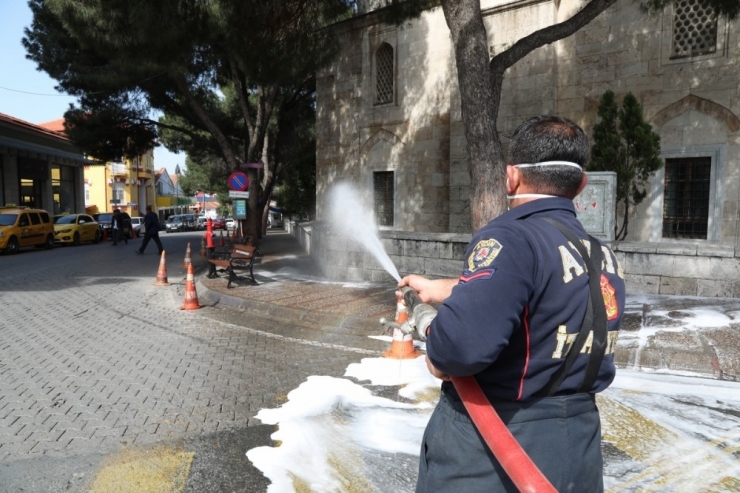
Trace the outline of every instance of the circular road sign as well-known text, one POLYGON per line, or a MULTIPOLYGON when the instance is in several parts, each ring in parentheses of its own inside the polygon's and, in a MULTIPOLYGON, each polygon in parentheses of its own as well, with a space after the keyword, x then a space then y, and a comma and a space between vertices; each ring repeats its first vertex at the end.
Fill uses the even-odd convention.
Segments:
POLYGON ((249 186, 249 180, 248 176, 244 172, 236 171, 231 174, 228 179, 228 186, 230 190, 237 191, 246 191, 249 186))

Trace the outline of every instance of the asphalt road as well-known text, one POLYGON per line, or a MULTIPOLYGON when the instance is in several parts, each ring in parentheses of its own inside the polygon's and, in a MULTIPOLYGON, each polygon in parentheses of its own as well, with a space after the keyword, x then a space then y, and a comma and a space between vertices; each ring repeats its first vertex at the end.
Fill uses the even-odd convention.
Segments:
MULTIPOLYGON (((205 261, 198 257, 201 232, 161 234, 166 253, 168 286, 154 286, 160 264, 155 245, 151 243, 143 256, 134 255, 142 240, 112 246, 110 242, 47 250, 25 249, 15 256, 0 255, 0 492, 112 491, 112 485, 137 484, 136 491, 178 491, 197 492, 264 491, 269 482, 246 460, 245 451, 268 443, 274 429, 251 419, 263 407, 275 407, 310 374, 341 375, 349 363, 358 361, 364 354, 303 343, 260 330, 275 328, 270 320, 246 316, 243 311, 223 307, 181 311, 185 290, 185 272, 182 267, 187 243, 191 243, 193 264, 202 272, 205 261)), ((283 321, 280 329, 310 341, 313 331, 305 326, 292 328, 283 321)))

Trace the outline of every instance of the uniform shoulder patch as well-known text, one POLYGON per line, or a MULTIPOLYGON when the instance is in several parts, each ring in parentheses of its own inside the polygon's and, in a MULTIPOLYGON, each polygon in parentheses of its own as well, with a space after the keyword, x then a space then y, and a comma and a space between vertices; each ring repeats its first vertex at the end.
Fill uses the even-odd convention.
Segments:
POLYGON ((488 239, 486 240, 481 240, 476 244, 467 260, 467 270, 472 273, 490 266, 498 255, 503 247, 496 239, 488 239))

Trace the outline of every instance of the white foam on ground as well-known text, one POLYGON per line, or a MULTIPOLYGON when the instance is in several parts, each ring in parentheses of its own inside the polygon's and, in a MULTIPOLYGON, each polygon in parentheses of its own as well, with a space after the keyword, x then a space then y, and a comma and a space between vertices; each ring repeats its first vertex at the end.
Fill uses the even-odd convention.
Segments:
MULTIPOLYGON (((423 432, 436 401, 415 399, 439 390, 439 381, 428 374, 424 356, 411 360, 396 360, 381 358, 367 358, 358 363, 349 365, 343 378, 313 376, 287 395, 288 401, 279 408, 262 410, 255 416, 264 423, 280 426, 271 438, 281 443, 276 447, 258 447, 247 452, 247 457, 271 482, 267 492, 293 492, 297 483, 314 491, 387 491, 368 479, 403 474, 416 477, 416 469, 368 471, 371 467, 393 467, 393 461, 379 463, 364 460, 367 454, 399 454, 417 460, 423 432), (366 385, 390 387, 384 394, 397 397, 381 397, 351 379, 366 385)), ((734 450, 740 450, 740 383, 697 378, 689 373, 620 370, 606 395, 676 434, 655 457, 636 465, 615 463, 606 473, 605 483, 608 491, 642 491, 684 493, 704 491, 728 477, 740 477, 740 462, 732 455, 734 450)), ((717 309, 705 306, 697 309, 680 309, 689 316, 682 318, 682 328, 726 326, 730 318, 717 309)), ((396 488, 392 491, 413 491, 413 480, 409 488, 396 488)), ((373 337, 390 343, 391 337, 373 337)))

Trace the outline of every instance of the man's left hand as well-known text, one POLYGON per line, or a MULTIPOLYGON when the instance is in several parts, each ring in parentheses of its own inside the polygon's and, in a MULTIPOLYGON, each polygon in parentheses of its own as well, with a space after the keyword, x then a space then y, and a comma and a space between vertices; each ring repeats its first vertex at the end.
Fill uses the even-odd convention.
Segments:
POLYGON ((452 380, 450 376, 436 369, 432 363, 428 356, 426 356, 426 362, 428 370, 433 376, 444 381, 448 381, 452 380))

